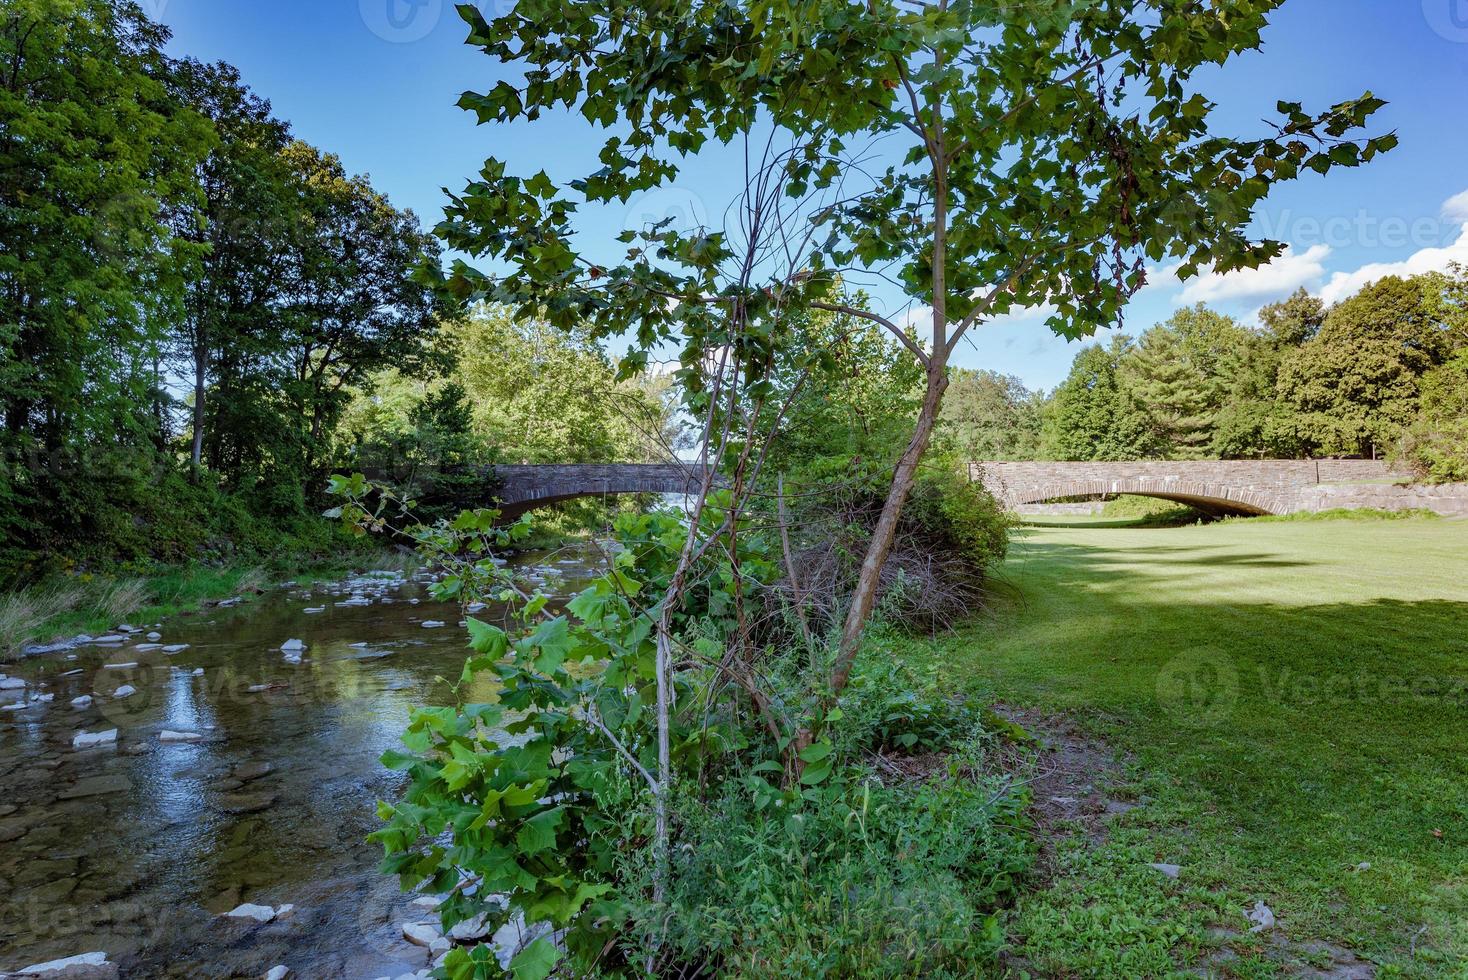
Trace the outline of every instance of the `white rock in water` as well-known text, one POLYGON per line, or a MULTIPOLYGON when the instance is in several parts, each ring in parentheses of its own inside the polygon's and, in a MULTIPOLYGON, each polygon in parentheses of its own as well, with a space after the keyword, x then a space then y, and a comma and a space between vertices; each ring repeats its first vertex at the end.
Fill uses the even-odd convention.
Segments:
POLYGON ((271 907, 245 903, 226 913, 226 917, 238 919, 250 919, 262 924, 272 922, 276 916, 275 910, 271 907))
POLYGON ((46 693, 48 694, 38 695, 32 698, 32 703, 52 703, 55 699, 55 693, 46 693))
POLYGON ((138 663, 134 662, 127 662, 123 663, 110 664, 104 665, 103 669, 112 670, 120 670, 133 669, 138 667, 138 663))
POLYGON ((291 970, 282 964, 271 969, 264 975, 263 980, 286 980, 291 974, 291 970))
POLYGON ((165 730, 161 732, 159 738, 161 742, 168 743, 191 743, 200 741, 204 738, 202 734, 191 732, 181 732, 165 730))
POLYGON ((417 598, 411 598, 407 601, 412 605, 416 605, 420 603, 420 600, 417 598))
POLYGON ((131 634, 134 633, 141 632, 141 628, 126 624, 121 624, 116 628, 119 633, 131 634))
POLYGON ((262 684, 260 685, 254 685, 250 686, 246 689, 247 693, 261 693, 270 690, 270 684, 262 684))
POLYGON ((6 677, 0 674, 0 690, 19 690, 26 688, 26 683, 22 678, 6 677))
POLYGON ((326 607, 322 606, 320 607, 309 607, 302 610, 307 614, 317 614, 326 612, 326 607))
POLYGON ((174 655, 183 651, 189 648, 191 644, 174 644, 162 647, 162 652, 168 655, 174 655))
POLYGON ((204 668, 196 668, 193 672, 193 676, 204 676, 204 668))
POLYGON ((492 926, 487 921, 487 916, 483 914, 457 924, 449 931, 449 937, 454 940, 465 943, 478 941, 488 936, 494 931, 492 926))
POLYGON ((470 602, 465 608, 467 613, 474 614, 484 610, 487 606, 484 602, 470 602))
POLYGON ((106 952, 94 952, 26 967, 19 971, 18 977, 48 977, 54 980, 114 980, 119 976, 117 964, 109 963, 106 952))
POLYGON ((366 642, 357 642, 349 645, 350 648, 357 649, 365 648, 370 645, 366 642))
POLYGON ((92 644, 105 645, 120 644, 126 642, 127 636, 118 634, 108 634, 94 638, 90 641, 92 644))
POLYGON ((124 699, 136 694, 136 689, 130 685, 123 685, 115 690, 111 696, 115 699, 124 699))
POLYGON ((287 652, 291 652, 302 651, 306 649, 306 645, 301 639, 290 639, 281 645, 280 650, 287 652))
POLYGON ((295 905, 287 903, 275 908, 275 915, 276 919, 283 919, 292 915, 295 909, 295 905))
POLYGON ((24 710, 27 706, 24 702, 18 702, 8 705, 0 706, 0 712, 12 712, 24 710))
POLYGON ((136 645, 133 649, 138 652, 146 652, 161 649, 162 645, 157 643, 144 643, 136 645))
POLYGON ((117 728, 112 730, 96 733, 79 732, 74 738, 73 743, 74 749, 83 749, 116 743, 118 734, 117 728))
POLYGON ((154 631, 146 634, 145 638, 149 641, 158 641, 163 638, 159 632, 154 631))
POLYGON ((401 926, 403 936, 410 942, 416 945, 427 948, 443 937, 438 928, 428 923, 406 923, 401 926))
POLYGON ((88 708, 92 706, 94 700, 92 696, 88 695, 83 695, 72 700, 71 705, 74 709, 80 710, 88 708))
POLYGON ((421 623, 422 628, 441 628, 447 624, 443 621, 431 620, 426 620, 421 623))

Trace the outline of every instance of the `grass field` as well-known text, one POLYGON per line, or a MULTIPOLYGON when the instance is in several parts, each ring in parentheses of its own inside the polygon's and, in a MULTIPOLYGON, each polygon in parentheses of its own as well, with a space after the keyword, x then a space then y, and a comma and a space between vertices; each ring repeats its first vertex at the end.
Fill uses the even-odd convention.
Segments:
POLYGON ((1010 923, 1018 957, 1045 976, 1158 976, 1177 970, 1221 976, 1361 976, 1342 967, 1355 953, 1384 976, 1468 976, 1468 521, 1235 522, 1176 528, 1031 528, 1020 531, 999 582, 993 615, 925 648, 965 684, 1014 704, 1070 717, 1126 757, 1111 794, 1144 804, 1113 821, 1103 844, 1078 838, 1065 850, 1058 878, 1022 903, 1010 923), (1263 900, 1279 918, 1277 928, 1254 936, 1243 912, 1263 900), (1175 882, 1148 867, 1150 861, 1181 865, 1175 882))

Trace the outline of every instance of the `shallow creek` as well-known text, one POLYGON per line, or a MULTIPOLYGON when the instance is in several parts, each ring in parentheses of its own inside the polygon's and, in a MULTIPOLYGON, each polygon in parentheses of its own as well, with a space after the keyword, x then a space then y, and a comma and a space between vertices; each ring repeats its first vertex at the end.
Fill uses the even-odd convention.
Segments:
MULTIPOLYGON (((381 848, 364 840, 376 826, 375 801, 396 798, 405 777, 381 768, 377 757, 395 744, 413 706, 448 702, 447 678, 457 678, 467 649, 460 609, 431 601, 422 580, 379 577, 277 589, 246 602, 142 626, 122 644, 80 646, 0 668, 28 687, 0 691, 0 716, 0 972, 77 954, 104 950, 125 977, 259 977, 278 964, 305 978, 390 978, 427 968, 429 952, 404 940, 401 924, 433 918, 376 870, 381 848), (294 909, 267 924, 222 916, 243 903, 294 909), (74 749, 76 735, 116 729, 116 744, 74 749), (306 644, 299 654, 280 649, 293 638, 306 644)), ((556 594, 572 593, 594 574, 589 552, 562 552, 514 559, 556 594)))

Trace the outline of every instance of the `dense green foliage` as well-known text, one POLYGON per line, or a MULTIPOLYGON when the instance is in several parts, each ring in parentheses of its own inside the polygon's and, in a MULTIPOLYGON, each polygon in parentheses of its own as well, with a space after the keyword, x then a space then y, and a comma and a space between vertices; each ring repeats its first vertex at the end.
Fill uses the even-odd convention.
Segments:
MULTIPOLYGON (((643 374, 619 381, 616 364, 582 334, 552 328, 536 317, 520 319, 503 307, 476 307, 443 325, 434 339, 434 357, 443 366, 429 373, 391 368, 374 375, 355 391, 342 421, 338 465, 366 472, 417 503, 417 516, 429 521, 486 503, 490 492, 482 468, 491 463, 641 462, 663 460, 687 443, 666 376, 643 374)), ((567 528, 605 522, 605 508, 599 500, 561 504, 553 523, 567 528)))
POLYGON ((1043 404, 1045 436, 1037 454, 1043 458, 1090 460, 1340 456, 1397 457, 1434 479, 1459 479, 1468 468, 1463 435, 1468 418, 1460 393, 1465 339, 1462 298, 1468 287, 1468 270, 1454 266, 1448 273, 1381 279, 1330 309, 1303 291, 1260 312, 1261 327, 1250 329, 1201 305, 1185 309, 1143 334, 1139 343, 1116 337, 1108 347, 1090 346, 1077 354, 1069 377, 1043 404))
POLYGON ((1029 391, 1018 378, 989 371, 977 371, 955 368, 950 371, 949 384, 944 400, 937 438, 939 444, 962 459, 971 461, 1037 459, 1041 451, 1044 399, 1042 393, 1029 391))
POLYGON ((0 579, 42 574, 71 562, 213 560, 232 553, 260 556, 325 540, 331 531, 311 517, 333 460, 335 431, 350 392, 387 364, 413 371, 429 354, 437 302, 411 273, 438 253, 411 213, 396 210, 363 179, 348 176, 337 159, 295 140, 229 66, 172 60, 162 50, 168 36, 131 0, 5 0, 0 18, 0 235, 0 579))

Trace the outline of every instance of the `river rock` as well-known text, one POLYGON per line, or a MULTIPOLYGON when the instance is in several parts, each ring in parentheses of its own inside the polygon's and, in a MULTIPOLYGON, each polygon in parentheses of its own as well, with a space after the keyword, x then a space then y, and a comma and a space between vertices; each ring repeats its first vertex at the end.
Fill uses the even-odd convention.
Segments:
POLYGON ((93 638, 89 642, 95 645, 114 645, 121 644, 127 641, 127 636, 120 634, 106 634, 101 636, 93 638))
POLYGON ((80 750, 99 746, 116 744, 118 733, 117 729, 110 730, 96 733, 80 732, 73 739, 73 748, 80 750))
POLYGON ((117 632, 122 633, 129 634, 141 632, 141 628, 127 624, 122 624, 115 628, 117 632))
POLYGON ((226 913, 226 917, 237 919, 249 919, 261 924, 269 923, 276 918, 276 910, 271 907, 245 903, 226 913))
POLYGON ((477 942, 490 935, 494 930, 492 924, 488 923, 486 915, 480 915, 461 922, 452 927, 448 934, 450 939, 463 943, 477 942))
POLYGON ((488 607, 484 602, 470 602, 465 608, 465 611, 470 614, 474 614, 482 611, 488 607))
POLYGON ((44 704, 53 703, 55 699, 55 693, 47 693, 45 694, 35 695, 32 699, 32 703, 40 703, 44 704))
POLYGON ((306 645, 301 639, 289 639, 281 645, 280 649, 285 652, 298 652, 306 650, 306 645))
POLYGON ((137 693, 136 688, 131 685, 123 685, 115 690, 111 698, 119 700, 127 698, 137 693))
POLYGON ((164 743, 192 743, 201 741, 204 737, 202 734, 193 732, 182 732, 166 730, 160 733, 159 740, 164 743))
POLYGON ((274 766, 270 762, 258 761, 240 764, 235 768, 232 774, 234 778, 243 782, 249 782, 274 772, 274 766))
POLYGON ((17 977, 43 977, 49 980, 116 980, 119 974, 117 965, 110 962, 105 952, 92 952, 26 967, 20 970, 17 977))
POLYGON ((189 648, 190 644, 172 644, 161 647, 163 653, 167 655, 174 655, 183 651, 189 648))
POLYGON ((19 690, 26 688, 26 683, 22 678, 8 677, 0 674, 0 690, 19 690))
POLYGON ((18 702, 7 705, 0 706, 0 712, 16 712, 24 710, 27 706, 25 702, 18 702))
POLYGON ((291 970, 287 967, 283 965, 275 966, 265 974, 262 980, 287 980, 291 974, 291 970))
POLYGON ((147 633, 145 637, 148 641, 156 642, 162 639, 162 634, 156 631, 152 631, 147 633))
POLYGON ((303 610, 304 613, 309 614, 318 614, 326 612, 326 607, 322 606, 320 607, 308 607, 303 610))
POLYGON ((162 649, 162 645, 158 643, 153 643, 144 643, 138 644, 132 649, 136 652, 149 652, 162 649))
POLYGON ((104 665, 102 669, 109 670, 124 670, 138 668, 138 662, 120 662, 122 663, 108 664, 104 665))
POLYGON ((132 783, 126 776, 119 774, 109 774, 83 778, 71 787, 58 794, 58 798, 64 800, 77 799, 129 791, 132 787, 132 783))
POLYGON ((404 938, 415 945, 428 948, 434 943, 442 939, 442 933, 437 927, 429 923, 403 923, 401 928, 404 938))
POLYGON ((78 710, 83 710, 91 707, 94 701, 93 697, 89 695, 84 695, 76 698, 71 701, 72 708, 78 710))
POLYGON ((228 814, 241 815, 261 812, 274 806, 278 799, 277 794, 270 792, 236 793, 220 795, 216 802, 216 808, 228 814))
POLYGON ((430 629, 446 627, 446 623, 442 621, 432 620, 426 620, 421 623, 421 627, 430 629))

